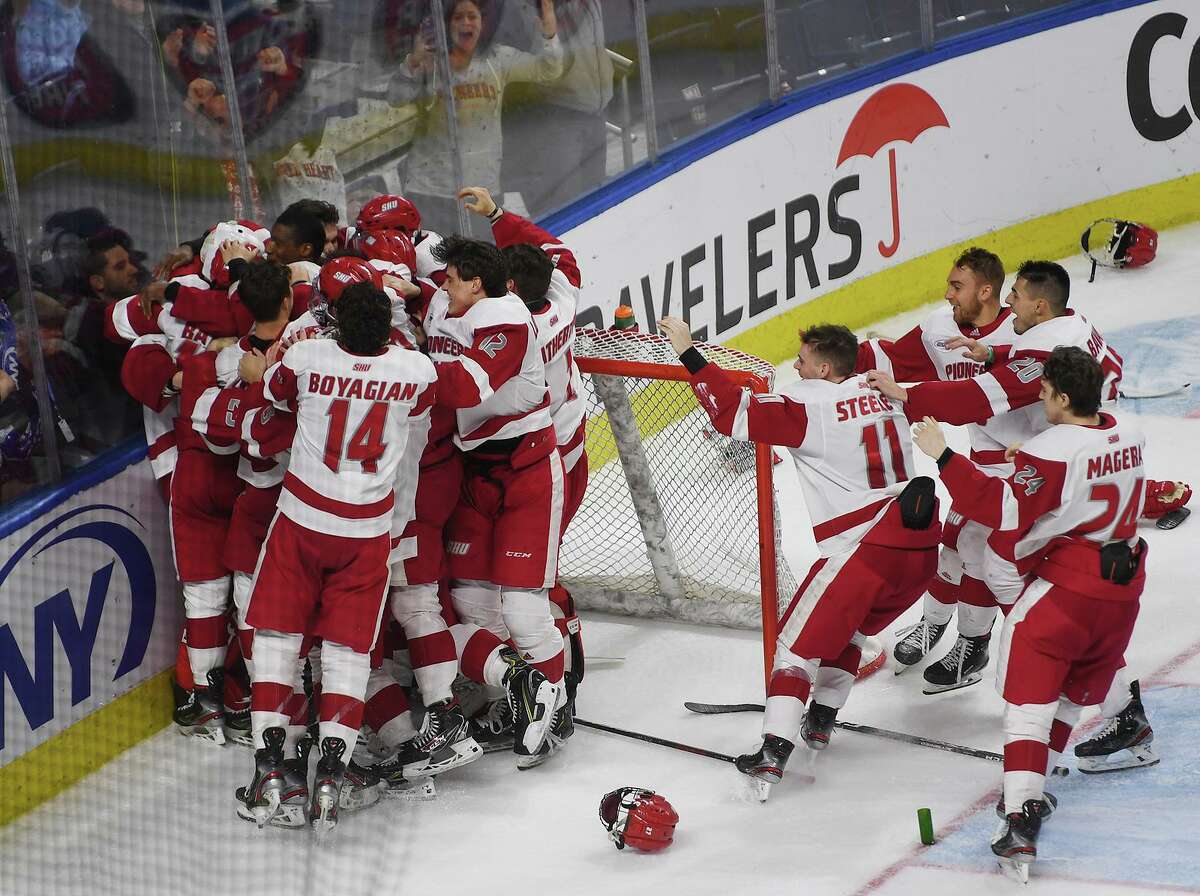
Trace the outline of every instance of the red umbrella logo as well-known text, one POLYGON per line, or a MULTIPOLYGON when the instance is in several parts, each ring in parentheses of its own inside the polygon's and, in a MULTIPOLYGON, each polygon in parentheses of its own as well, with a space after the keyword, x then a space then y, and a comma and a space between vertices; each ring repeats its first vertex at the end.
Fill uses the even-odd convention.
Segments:
MULTIPOLYGON (((947 119, 939 104, 924 90, 912 84, 900 83, 886 86, 868 98, 853 119, 842 142, 836 166, 855 156, 874 157, 882 147, 889 143, 900 141, 913 143, 920 134, 933 127, 950 127, 947 119)), ((888 151, 889 162, 893 236, 890 244, 878 243, 878 249, 883 257, 890 257, 897 251, 900 241, 900 229, 896 161, 896 149, 892 146, 888 151)))

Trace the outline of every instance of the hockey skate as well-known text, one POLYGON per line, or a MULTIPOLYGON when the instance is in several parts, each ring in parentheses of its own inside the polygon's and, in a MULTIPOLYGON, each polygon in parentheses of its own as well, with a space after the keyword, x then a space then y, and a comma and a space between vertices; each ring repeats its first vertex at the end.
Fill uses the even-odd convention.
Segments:
POLYGON ((521 756, 531 756, 536 755, 555 720, 555 708, 566 698, 563 686, 549 682, 542 672, 524 661, 514 649, 506 647, 501 650, 500 657, 508 666, 502 680, 507 692, 510 712, 513 720, 514 752, 521 756))
POLYGON ((945 657, 924 669, 924 678, 926 683, 922 693, 929 695, 966 687, 979 682, 982 678, 982 671, 989 661, 988 644, 990 637, 990 633, 981 636, 969 637, 959 635, 953 648, 945 657))
POLYGON ((279 811, 288 792, 287 771, 283 757, 283 746, 286 734, 282 727, 272 726, 263 732, 264 747, 256 751, 254 776, 249 786, 237 789, 236 794, 239 804, 237 811, 240 817, 254 821, 260 829, 271 823, 279 811))
POLYGON ((568 701, 552 714, 552 722, 541 744, 534 753, 524 754, 514 747, 517 757, 516 763, 518 770, 526 770, 542 764, 561 749, 564 744, 574 733, 574 711, 572 702, 568 701))
POLYGON ((766 801, 769 795, 771 786, 781 781, 787 764, 795 745, 789 741, 773 735, 766 735, 757 753, 739 755, 735 761, 735 767, 741 772, 753 779, 757 789, 759 801, 766 801))
POLYGON ((242 709, 232 711, 226 708, 224 716, 224 736, 227 741, 253 750, 254 746, 249 705, 242 709))
POLYGON ((393 757, 370 768, 379 775, 389 788, 403 786, 401 782, 407 782, 439 774, 469 763, 482 756, 483 750, 468 732, 468 724, 459 706, 453 699, 428 706, 420 731, 409 741, 402 745, 393 757))
POLYGON ((896 633, 898 638, 893 650, 893 656, 897 664, 894 674, 899 675, 923 659, 940 640, 948 627, 948 623, 938 625, 930 622, 924 617, 917 623, 896 633))
POLYGON ((318 843, 322 843, 337 824, 343 784, 346 770, 342 758, 347 744, 340 738, 328 737, 321 742, 321 755, 316 771, 309 814, 309 819, 318 843))
POLYGON ((1134 681, 1130 685, 1131 701, 1092 738, 1076 745, 1074 749, 1078 769, 1081 773, 1092 774, 1152 766, 1161 761, 1153 749, 1153 730, 1149 723, 1140 696, 1140 682, 1134 681))
POLYGON ((208 685, 204 687, 198 686, 190 692, 183 689, 172 680, 176 698, 176 707, 173 714, 173 719, 180 734, 223 745, 226 739, 223 699, 223 670, 219 668, 208 671, 208 685))
POLYGON ((810 748, 817 751, 825 749, 828 745, 834 726, 838 710, 834 708, 813 702, 808 707, 803 717, 801 727, 801 737, 810 748))
MULTIPOLYGON (((1054 794, 1044 791, 1042 800, 1040 801, 1042 805, 1040 819, 1043 821, 1047 820, 1057 808, 1057 799, 1054 794)), ((996 805, 995 810, 997 817, 1003 820, 1006 816, 1003 793, 1001 795, 996 805)))
MULTIPOLYGON (((297 755, 283 761, 284 786, 280 796, 279 806, 268 822, 273 826, 288 828, 303 828, 307 822, 308 796, 308 759, 312 741, 304 737, 297 746, 297 755)), ((239 802, 237 809, 238 816, 245 820, 258 822, 253 807, 245 798, 249 788, 240 788, 236 791, 239 802)))
POLYGON ((491 703, 485 712, 470 721, 470 733, 485 753, 504 751, 511 751, 514 747, 514 731, 512 709, 508 699, 502 698, 491 703))
POLYGON ((1011 812, 1006 816, 1001 829, 990 845, 1004 874, 1022 883, 1028 883, 1030 867, 1037 856, 1037 841, 1043 816, 1048 813, 1041 800, 1026 800, 1020 812, 1011 812))

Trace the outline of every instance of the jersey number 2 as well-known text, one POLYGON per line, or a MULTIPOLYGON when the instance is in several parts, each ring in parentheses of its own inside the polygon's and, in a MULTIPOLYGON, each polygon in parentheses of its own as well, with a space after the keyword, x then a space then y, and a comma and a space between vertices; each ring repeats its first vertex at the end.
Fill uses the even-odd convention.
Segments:
POLYGON ((374 474, 377 470, 377 462, 387 447, 382 441, 389 405, 385 402, 374 402, 368 410, 347 443, 345 437, 350 406, 349 399, 336 399, 331 404, 327 413, 331 419, 324 451, 324 464, 334 472, 338 472, 342 459, 360 462, 363 472, 374 474))
POLYGON ((879 427, 881 424, 890 449, 893 470, 896 482, 906 481, 908 477, 905 465, 903 452, 897 427, 893 419, 885 418, 884 420, 864 426, 861 439, 866 455, 869 488, 880 489, 887 487, 888 483, 882 459, 879 427))

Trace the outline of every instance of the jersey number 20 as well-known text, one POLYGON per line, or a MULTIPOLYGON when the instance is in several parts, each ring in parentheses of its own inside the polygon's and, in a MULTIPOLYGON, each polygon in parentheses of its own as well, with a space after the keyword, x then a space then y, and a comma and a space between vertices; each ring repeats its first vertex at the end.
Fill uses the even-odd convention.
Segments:
POLYGON ((382 441, 389 407, 387 402, 374 402, 363 417, 347 443, 346 435, 350 404, 349 399, 336 399, 331 404, 327 413, 331 419, 324 451, 324 464, 334 472, 338 472, 342 459, 359 462, 363 472, 374 474, 377 470, 377 462, 387 447, 382 441))

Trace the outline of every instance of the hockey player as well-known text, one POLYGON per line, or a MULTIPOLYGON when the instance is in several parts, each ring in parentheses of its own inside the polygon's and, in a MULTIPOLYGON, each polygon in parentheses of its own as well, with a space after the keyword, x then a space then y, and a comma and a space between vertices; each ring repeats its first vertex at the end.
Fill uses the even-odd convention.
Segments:
POLYGON ((795 368, 802 379, 779 394, 755 394, 731 381, 717 365, 708 363, 694 347, 687 323, 669 316, 658 324, 690 372, 692 389, 717 430, 728 436, 791 448, 820 554, 781 620, 762 730, 763 742, 758 751, 738 757, 737 768, 757 780, 762 798, 782 777, 798 734, 813 751, 827 747, 837 714, 849 695, 866 637, 879 632, 919 599, 935 572, 940 532, 933 483, 927 476, 909 480, 913 468, 911 442, 901 433, 909 425, 901 408, 873 395, 863 375, 853 375, 858 346, 854 334, 842 326, 821 325, 802 332, 795 368))
MULTIPOLYGON (((548 592, 555 582, 564 495, 562 463, 557 447, 544 366, 532 317, 522 301, 507 290, 507 267, 499 249, 482 242, 450 236, 433 253, 446 267, 445 285, 434 296, 425 315, 426 348, 439 370, 439 405, 454 411, 454 442, 464 453, 464 483, 458 505, 445 528, 453 605, 460 619, 512 639, 522 657, 544 674, 554 689, 556 710, 566 698, 560 690, 564 670, 563 643, 551 616, 548 592)), ((542 757, 527 755, 521 731, 517 733, 518 768, 539 764, 542 757)), ((447 725, 458 725, 463 716, 456 705, 430 708, 447 716, 447 725)))
MULTIPOLYGON (((509 290, 521 298, 533 317, 550 395, 550 409, 564 469, 564 505, 559 542, 582 502, 588 484, 588 469, 586 451, 586 404, 580 371, 574 359, 575 321, 582 279, 575 255, 553 235, 527 219, 498 207, 490 193, 483 187, 468 187, 458 193, 468 209, 491 221, 495 244, 502 250, 509 269, 509 290)), ((544 748, 544 756, 554 752, 573 732, 574 697, 585 670, 581 628, 570 593, 558 581, 550 592, 553 616, 564 641, 566 704, 557 714, 544 748)), ((491 711, 484 722, 488 734, 495 735, 502 728, 491 711)), ((507 703, 493 704, 493 709, 503 710, 507 703)))
MULTIPOLYGON (((985 371, 982 363, 963 357, 954 340, 966 336, 986 346, 1010 345, 1015 338, 1012 309, 1000 303, 1005 274, 1001 259, 984 249, 972 247, 957 257, 947 277, 946 305, 933 312, 924 322, 894 342, 874 338, 860 343, 856 373, 877 369, 887 372, 898 382, 967 380, 985 371)), ((995 612, 995 601, 983 582, 982 559, 988 531, 951 505, 944 528, 938 572, 924 598, 922 620, 899 634, 893 653, 900 671, 919 662, 941 639, 957 606, 959 638, 978 638, 990 632, 995 612)), ((987 424, 968 424, 972 460, 993 475, 1006 476, 1013 471, 1004 456, 1006 445, 992 437, 987 424)), ((945 659, 926 668, 924 675, 929 693, 961 686, 954 660, 961 651, 956 644, 945 659)))
POLYGON ((320 702, 320 755, 308 816, 319 837, 335 826, 346 759, 351 755, 361 726, 370 652, 376 638, 386 596, 394 488, 414 420, 421 422, 434 402, 437 374, 428 359, 416 352, 389 344, 391 307, 387 297, 369 284, 354 284, 338 299, 338 339, 308 339, 294 345, 265 375, 264 395, 279 407, 297 413, 297 430, 279 504, 255 573, 247 620, 255 630, 252 717, 256 744, 255 773, 243 800, 262 826, 279 810, 287 781, 282 749, 297 657, 306 631, 322 637, 323 689, 320 702))
POLYGON ((1063 750, 1083 706, 1097 704, 1109 690, 1132 633, 1145 580, 1146 543, 1135 534, 1145 486, 1144 438, 1133 420, 1099 410, 1105 374, 1099 363, 1080 347, 1057 347, 1045 358, 1040 377, 1041 409, 1049 427, 1014 450, 1015 473, 1006 480, 983 475, 968 461, 947 448, 939 426, 928 417, 915 436, 921 450, 937 461, 944 483, 966 512, 994 530, 985 557, 986 579, 1006 612, 999 654, 997 686, 1006 704, 1003 812, 1006 826, 991 843, 1004 868, 1025 880, 1036 856, 1039 827, 1057 803, 1044 789, 1045 776, 1063 750))

